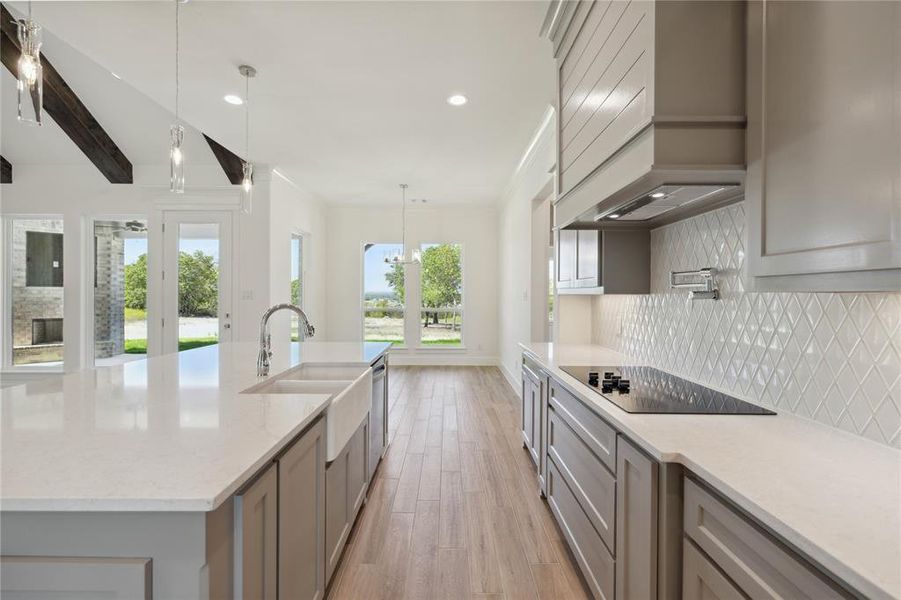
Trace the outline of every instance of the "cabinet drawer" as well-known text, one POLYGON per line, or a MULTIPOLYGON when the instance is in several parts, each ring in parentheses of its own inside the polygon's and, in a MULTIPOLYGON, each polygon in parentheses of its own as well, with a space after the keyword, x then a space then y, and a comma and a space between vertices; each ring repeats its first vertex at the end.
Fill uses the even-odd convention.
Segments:
POLYGON ((683 600, 743 600, 747 598, 720 570, 703 555, 689 539, 683 539, 683 565, 682 596, 683 600))
POLYGON ((849 597, 830 583, 802 559, 691 480, 686 478, 684 488, 684 530, 711 558, 747 595, 753 598, 783 598, 820 600, 849 597))
POLYGON ((550 402, 551 406, 593 452, 611 472, 616 473, 616 431, 593 412, 583 403, 557 383, 552 381, 550 402))
POLYGON ((548 422, 548 453, 553 459, 577 500, 609 550, 614 554, 615 542, 614 537, 616 485, 615 477, 603 466, 601 461, 551 406, 548 422))
POLYGON ((547 498, 552 511, 594 596, 599 599, 613 600, 615 568, 614 560, 561 475, 552 458, 547 465, 547 498))

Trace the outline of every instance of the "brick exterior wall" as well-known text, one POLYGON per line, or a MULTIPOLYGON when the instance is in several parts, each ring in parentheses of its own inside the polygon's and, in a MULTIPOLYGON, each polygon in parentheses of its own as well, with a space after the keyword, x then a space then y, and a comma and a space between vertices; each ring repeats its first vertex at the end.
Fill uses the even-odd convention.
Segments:
POLYGON ((63 345, 59 343, 33 347, 33 319, 63 318, 63 287, 26 287, 27 264, 26 259, 26 232, 31 231, 36 232, 63 233, 63 222, 59 220, 14 220, 12 230, 12 270, 11 274, 13 357, 13 364, 61 361, 63 357, 63 345))
MULTIPOLYGON (((26 232, 64 233, 62 220, 18 219, 13 221, 12 234, 12 307, 13 363, 19 365, 63 360, 63 343, 34 344, 33 323, 35 319, 63 319, 63 287, 30 287, 26 285, 27 261, 26 232)), ((100 359, 124 353, 124 240, 121 235, 118 223, 98 222, 95 227, 96 249, 96 283, 91 273, 89 284, 94 285, 95 357, 100 359)))

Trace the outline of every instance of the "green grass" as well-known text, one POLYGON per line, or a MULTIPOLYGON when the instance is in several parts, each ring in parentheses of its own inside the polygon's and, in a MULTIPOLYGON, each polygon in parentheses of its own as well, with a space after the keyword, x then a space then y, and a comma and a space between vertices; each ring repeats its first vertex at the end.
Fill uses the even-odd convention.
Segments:
MULTIPOLYGON (((190 349, 212 345, 218 343, 218 338, 208 337, 210 338, 185 338, 179 340, 179 351, 189 350, 190 349)), ((124 352, 127 354, 147 354, 147 339, 132 339, 125 341, 125 347, 124 352)))
MULTIPOLYGON (((444 339, 422 340, 420 344, 431 346, 439 345, 450 346, 457 346, 461 345, 461 340, 459 339, 444 339)), ((364 342, 381 342, 402 345, 404 340, 398 339, 377 339, 367 338, 364 342)))
POLYGON ((125 321, 141 321, 147 319, 147 313, 145 309, 141 309, 125 308, 124 311, 125 321))

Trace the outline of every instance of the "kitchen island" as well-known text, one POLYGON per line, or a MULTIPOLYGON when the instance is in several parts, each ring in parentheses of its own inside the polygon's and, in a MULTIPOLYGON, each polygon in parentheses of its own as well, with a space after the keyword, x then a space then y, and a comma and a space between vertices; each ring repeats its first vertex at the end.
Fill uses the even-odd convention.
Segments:
MULTIPOLYGON (((235 501, 268 476, 272 466, 295 449, 312 432, 319 436, 309 476, 324 476, 325 460, 324 420, 334 393, 274 393, 268 388, 256 392, 266 380, 281 380, 307 365, 359 367, 362 372, 382 360, 391 345, 382 343, 332 343, 308 342, 275 347, 269 378, 256 376, 257 344, 223 344, 107 367, 88 370, 1 390, 2 454, 0 498, 4 592, 12 574, 44 577, 48 592, 63 584, 47 577, 49 573, 70 582, 84 581, 89 594, 111 593, 111 597, 132 597, 137 581, 146 588, 142 597, 179 598, 231 597, 233 585, 240 585, 241 531, 235 501)), ((263 533, 276 538, 274 529, 263 533)), ((242 552, 253 551, 246 542, 242 552)))

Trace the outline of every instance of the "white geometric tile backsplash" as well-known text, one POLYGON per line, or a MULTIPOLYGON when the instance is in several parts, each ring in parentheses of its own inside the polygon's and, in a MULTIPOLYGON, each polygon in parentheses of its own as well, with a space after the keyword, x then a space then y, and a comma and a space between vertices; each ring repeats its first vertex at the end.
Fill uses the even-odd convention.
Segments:
POLYGON ((774 409, 810 418, 901 449, 901 293, 761 293, 744 291, 745 241, 745 211, 743 202, 651 231, 651 294, 594 296, 592 342, 616 349, 662 369, 702 382, 774 409), (669 289, 669 271, 717 267, 721 300, 689 301, 687 291, 669 289))

